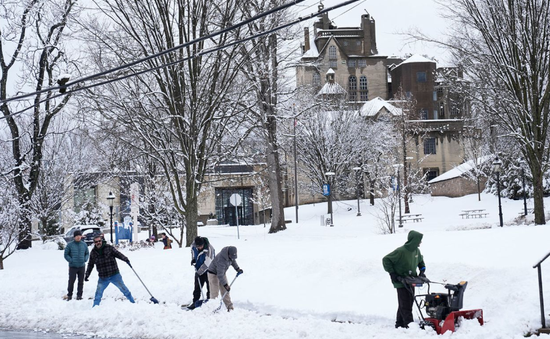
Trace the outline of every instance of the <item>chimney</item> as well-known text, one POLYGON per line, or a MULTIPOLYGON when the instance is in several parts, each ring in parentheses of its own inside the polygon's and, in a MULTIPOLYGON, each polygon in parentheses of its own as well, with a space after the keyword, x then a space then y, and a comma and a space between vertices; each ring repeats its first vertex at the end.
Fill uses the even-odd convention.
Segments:
POLYGON ((304 41, 305 39, 304 48, 304 53, 308 51, 310 48, 310 44, 309 29, 308 27, 304 27, 304 41))

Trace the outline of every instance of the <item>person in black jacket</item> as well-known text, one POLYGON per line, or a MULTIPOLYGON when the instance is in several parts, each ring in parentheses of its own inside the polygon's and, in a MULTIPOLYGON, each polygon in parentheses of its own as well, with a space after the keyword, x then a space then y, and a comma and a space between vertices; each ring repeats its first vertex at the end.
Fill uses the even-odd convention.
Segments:
POLYGON ((116 258, 117 258, 125 262, 131 267, 129 259, 112 246, 106 243, 106 242, 100 234, 94 238, 94 247, 90 255, 85 277, 85 281, 87 281, 95 264, 99 277, 96 291, 93 306, 99 305, 104 291, 110 283, 113 283, 123 294, 130 302, 135 303, 134 299, 123 281, 117 265, 116 258))

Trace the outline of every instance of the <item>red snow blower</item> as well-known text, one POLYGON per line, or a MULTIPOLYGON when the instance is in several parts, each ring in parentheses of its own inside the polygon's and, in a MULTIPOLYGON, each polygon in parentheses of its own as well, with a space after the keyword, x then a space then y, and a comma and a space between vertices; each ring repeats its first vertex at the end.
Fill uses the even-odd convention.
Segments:
POLYGON ((484 322, 482 309, 464 310, 460 311, 463 306, 463 296, 468 282, 462 281, 457 284, 453 284, 435 283, 443 285, 448 291, 448 293, 430 293, 430 283, 434 283, 425 278, 415 277, 408 277, 403 280, 413 288, 422 286, 425 282, 428 286, 428 294, 415 295, 415 302, 419 310, 422 321, 419 323, 421 328, 431 327, 435 330, 437 334, 443 334, 448 331, 455 332, 455 328, 459 327, 462 319, 477 319, 481 326, 484 322), (422 311, 423 307, 429 317, 424 317, 422 311), (416 299, 420 299, 420 302, 416 299))

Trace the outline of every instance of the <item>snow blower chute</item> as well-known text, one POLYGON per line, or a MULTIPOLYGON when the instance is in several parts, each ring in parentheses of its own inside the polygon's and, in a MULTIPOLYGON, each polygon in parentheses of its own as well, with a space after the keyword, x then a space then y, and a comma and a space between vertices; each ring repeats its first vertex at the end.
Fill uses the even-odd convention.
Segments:
POLYGON ((434 328, 437 334, 442 334, 448 331, 454 332, 457 327, 459 327, 461 319, 477 319, 481 326, 484 322, 482 309, 462 310, 464 293, 467 286, 467 281, 462 281, 457 284, 450 284, 436 283, 444 285, 449 293, 430 293, 430 283, 434 283, 425 278, 411 277, 403 280, 414 289, 414 287, 419 287, 424 283, 428 285, 428 294, 415 295, 415 302, 419 310, 422 319, 420 323, 421 328, 431 327, 434 328), (422 311, 423 307, 429 317, 424 317, 422 311))

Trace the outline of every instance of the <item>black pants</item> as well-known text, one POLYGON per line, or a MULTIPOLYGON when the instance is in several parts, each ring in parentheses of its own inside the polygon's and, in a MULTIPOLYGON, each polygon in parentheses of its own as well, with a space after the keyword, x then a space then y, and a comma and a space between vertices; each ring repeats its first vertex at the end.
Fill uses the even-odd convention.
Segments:
POLYGON ((69 267, 68 295, 70 297, 72 297, 74 288, 74 283, 77 277, 78 277, 77 291, 77 298, 82 298, 84 281, 85 266, 78 268, 73 267, 69 267))
POLYGON ((199 276, 198 273, 195 273, 195 278, 193 296, 193 303, 199 300, 201 296, 201 285, 202 287, 205 283, 206 284, 207 292, 207 299, 210 299, 210 289, 207 274, 205 271, 205 273, 199 276))
POLYGON ((398 309, 397 313, 395 326, 396 328, 401 327, 408 327, 407 325, 413 321, 412 309, 414 301, 414 296, 412 292, 408 289, 404 287, 405 288, 397 288, 398 302, 398 309))

